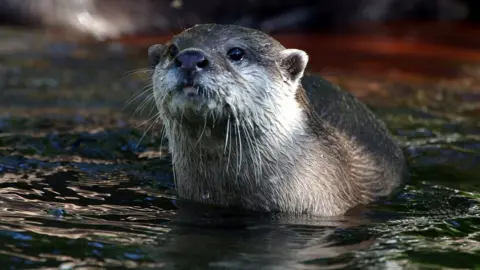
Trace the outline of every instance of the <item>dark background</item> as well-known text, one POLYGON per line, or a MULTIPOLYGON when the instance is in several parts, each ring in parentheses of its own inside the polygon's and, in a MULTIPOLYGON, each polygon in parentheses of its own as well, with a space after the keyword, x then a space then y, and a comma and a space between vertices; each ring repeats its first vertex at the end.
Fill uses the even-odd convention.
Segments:
POLYGON ((0 0, 0 22, 12 24, 26 24, 60 26, 82 30, 105 36, 113 36, 121 34, 158 33, 175 31, 199 23, 215 22, 220 23, 234 23, 262 29, 266 32, 316 30, 340 31, 346 27, 360 23, 397 21, 472 22, 480 20, 480 1, 476 0, 337 0, 277 0, 226 0, 185 0, 181 1, 161 0, 91 0, 75 1, 53 0, 0 0), (115 30, 96 30, 86 29, 79 20, 81 16, 103 20, 112 24, 115 30))

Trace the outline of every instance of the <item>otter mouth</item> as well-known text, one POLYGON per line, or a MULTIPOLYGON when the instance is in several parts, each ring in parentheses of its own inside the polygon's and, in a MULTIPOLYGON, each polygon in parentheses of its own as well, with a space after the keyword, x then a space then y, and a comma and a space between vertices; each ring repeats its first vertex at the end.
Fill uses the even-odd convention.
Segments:
POLYGON ((197 100, 206 99, 207 97, 205 89, 201 86, 197 84, 179 84, 176 88, 174 92, 177 94, 180 94, 186 98, 192 100, 197 100))
POLYGON ((229 106, 224 103, 216 91, 205 87, 197 81, 192 80, 180 79, 174 87, 168 94, 170 98, 164 100, 168 103, 169 116, 180 120, 184 123, 189 123, 193 125, 212 126, 222 123, 226 115, 230 114, 229 106))
POLYGON ((177 94, 179 94, 186 98, 190 100, 203 100, 208 98, 206 89, 200 84, 193 79, 192 76, 186 76, 182 79, 180 79, 178 83, 173 92, 177 94))
POLYGON ((184 95, 188 98, 193 98, 199 96, 200 94, 199 88, 196 88, 192 86, 187 86, 182 89, 184 95))

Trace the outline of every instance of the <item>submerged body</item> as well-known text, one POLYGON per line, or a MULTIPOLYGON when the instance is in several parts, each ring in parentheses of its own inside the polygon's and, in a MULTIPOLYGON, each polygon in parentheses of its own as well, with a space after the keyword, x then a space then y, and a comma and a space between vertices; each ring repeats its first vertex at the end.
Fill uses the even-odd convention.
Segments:
POLYGON ((172 155, 177 192, 181 198, 209 204, 240 207, 245 209, 329 216, 341 215, 353 207, 389 195, 406 180, 408 172, 402 152, 381 121, 353 96, 317 76, 304 74, 309 57, 302 50, 288 49, 263 32, 238 26, 209 24, 195 26, 174 37, 168 44, 152 46, 149 53, 153 70, 153 91, 172 155))

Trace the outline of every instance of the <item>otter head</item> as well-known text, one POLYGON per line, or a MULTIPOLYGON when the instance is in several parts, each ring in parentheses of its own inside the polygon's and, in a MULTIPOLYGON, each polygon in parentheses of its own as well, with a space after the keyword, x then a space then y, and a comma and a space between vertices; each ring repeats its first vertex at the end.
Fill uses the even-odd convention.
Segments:
POLYGON ((255 122, 255 119, 275 119, 278 114, 292 114, 291 107, 296 105, 295 95, 309 58, 305 52, 295 49, 287 49, 267 34, 257 30, 231 25, 204 24, 198 25, 183 32, 164 45, 155 45, 149 48, 149 57, 151 66, 154 70, 153 77, 153 89, 156 103, 163 121, 176 121, 200 126, 226 123, 231 119, 238 122, 246 120, 255 122))

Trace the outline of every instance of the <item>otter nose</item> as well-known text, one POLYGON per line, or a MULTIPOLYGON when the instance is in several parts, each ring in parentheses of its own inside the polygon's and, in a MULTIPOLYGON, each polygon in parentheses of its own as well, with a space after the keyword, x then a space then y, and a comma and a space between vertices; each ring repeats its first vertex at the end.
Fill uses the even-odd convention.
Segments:
POLYGON ((208 65, 208 61, 204 53, 200 51, 194 50, 186 50, 177 55, 175 62, 177 66, 185 70, 190 70, 190 71, 203 69, 204 68, 208 65))

